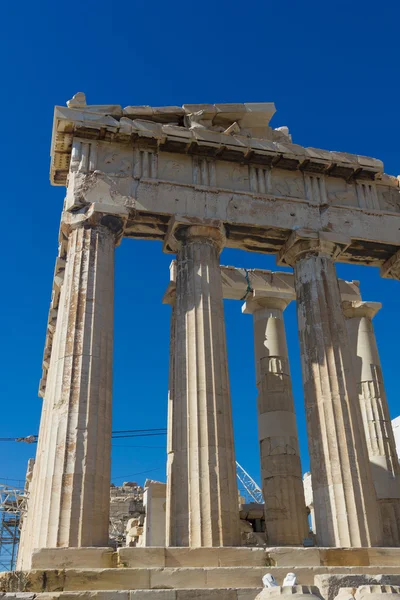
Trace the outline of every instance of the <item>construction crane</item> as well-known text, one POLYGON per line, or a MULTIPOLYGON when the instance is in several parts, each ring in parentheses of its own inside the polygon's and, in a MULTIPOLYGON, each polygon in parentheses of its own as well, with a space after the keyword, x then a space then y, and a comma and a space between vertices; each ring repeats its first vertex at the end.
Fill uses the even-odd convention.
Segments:
POLYGON ((25 514, 27 506, 27 495, 25 490, 4 484, 0 484, 0 570, 11 571, 15 569, 17 554, 23 515, 25 514))
POLYGON ((238 462, 236 460, 236 472, 237 478, 240 483, 244 488, 250 498, 256 503, 263 504, 264 500, 262 492, 259 486, 238 462))

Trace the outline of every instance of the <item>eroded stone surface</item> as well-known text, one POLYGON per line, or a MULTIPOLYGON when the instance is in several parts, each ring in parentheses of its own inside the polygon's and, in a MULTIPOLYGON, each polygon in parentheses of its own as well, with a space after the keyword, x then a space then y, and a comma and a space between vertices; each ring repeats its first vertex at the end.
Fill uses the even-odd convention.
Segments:
POLYGON ((303 487, 301 464, 296 421, 289 366, 289 361, 283 317, 283 311, 291 300, 290 294, 260 295, 254 293, 248 297, 242 311, 253 315, 256 368, 256 381, 258 392, 258 424, 261 464, 262 486, 265 508, 266 538, 269 544, 286 546, 301 545, 308 534, 308 526, 303 487))
POLYGON ((49 373, 40 429, 39 441, 29 500, 27 520, 21 552, 18 557, 18 568, 30 568, 33 548, 80 546, 106 546, 108 542, 111 434, 112 351, 113 343, 113 283, 115 234, 112 228, 101 222, 94 226, 81 226, 71 230, 69 235, 64 280, 61 288, 59 313, 52 348, 49 373))
POLYGON ((34 550, 32 557, 32 569, 52 569, 81 568, 104 568, 116 566, 116 555, 112 548, 45 548, 34 550))
POLYGON ((393 546, 398 547, 400 543, 400 466, 397 454, 378 350, 376 342, 372 319, 381 307, 381 303, 355 301, 342 303, 350 341, 353 360, 353 366, 358 392, 369 458, 372 471, 372 475, 380 509, 383 528, 383 546, 393 546))
POLYGON ((361 569, 353 570, 358 572, 335 574, 317 574, 315 577, 315 584, 319 589, 325 600, 333 600, 338 595, 341 588, 351 588, 354 594, 359 587, 365 585, 400 585, 400 574, 380 574, 375 575, 371 573, 360 573, 361 569))
POLYGON ((370 600, 382 600, 382 598, 393 598, 393 600, 400 598, 400 587, 391 585, 363 585, 358 588, 355 594, 356 600, 360 600, 368 598, 370 600))
POLYGON ((297 307, 309 447, 314 501, 317 541, 321 546, 354 547, 380 545, 382 538, 382 527, 370 469, 361 413, 352 365, 352 359, 334 262, 347 242, 343 237, 326 233, 313 234, 299 231, 290 238, 281 255, 281 260, 294 267, 295 283, 297 295, 297 307))
POLYGON ((302 600, 317 600, 315 599, 322 600, 320 593, 317 587, 313 586, 297 585, 293 586, 284 587, 278 586, 277 587, 265 588, 257 595, 256 600, 265 600, 284 597, 302 600))
POLYGON ((234 546, 240 543, 238 504, 231 410, 219 254, 224 242, 220 229, 213 227, 192 226, 181 230, 181 240, 177 254, 177 271, 175 317, 173 395, 170 399, 170 418, 167 490, 167 546, 234 546))

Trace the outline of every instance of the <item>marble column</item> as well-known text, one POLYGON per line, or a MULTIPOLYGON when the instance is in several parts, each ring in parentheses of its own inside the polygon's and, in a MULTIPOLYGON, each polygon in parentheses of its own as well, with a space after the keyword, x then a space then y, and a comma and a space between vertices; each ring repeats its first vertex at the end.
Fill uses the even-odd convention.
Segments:
POLYGON ((347 239, 325 232, 298 231, 292 234, 281 253, 281 263, 292 265, 294 270, 307 423, 317 537, 319 546, 348 547, 364 547, 380 545, 382 539, 382 526, 372 477, 354 374, 351 353, 335 267, 335 259, 349 243, 347 239))
POLYGON ((380 360, 372 320, 381 307, 381 303, 355 301, 343 303, 343 309, 346 320, 352 350, 353 362, 369 457, 371 465, 374 484, 381 512, 384 536, 383 541, 383 546, 400 546, 400 466, 397 455, 395 442, 385 390, 380 360))
POLYGON ((172 422, 169 428, 169 473, 167 511, 167 545, 174 546, 204 547, 240 545, 239 513, 226 345, 221 276, 219 255, 224 243, 224 236, 221 228, 193 225, 179 228, 175 235, 178 240, 175 315, 172 416, 172 422))
POLYGON ((267 543, 272 546, 287 546, 302 545, 304 538, 308 537, 308 525, 304 494, 297 429, 290 373, 283 312, 292 299, 284 296, 258 296, 253 293, 253 297, 247 299, 242 311, 253 315, 256 370, 256 383, 258 391, 258 423, 261 463, 262 489, 265 502, 265 516, 267 543))
MULTIPOLYGON (((173 537, 178 523, 180 512, 175 516, 175 511, 177 507, 176 501, 180 502, 172 495, 172 491, 176 487, 175 478, 183 468, 187 471, 187 460, 183 453, 175 452, 179 438, 175 442, 175 433, 179 434, 178 428, 174 426, 174 384, 175 362, 175 301, 176 297, 175 294, 168 298, 167 303, 171 305, 170 340, 169 367, 168 411, 167 414, 167 470, 166 479, 167 483, 166 500, 166 527, 165 538, 167 546, 172 546, 173 537), (171 505, 172 497, 174 497, 174 506, 171 505), (185 458, 184 462, 182 464, 182 458, 185 458), (179 460, 181 462, 178 466, 179 460)), ((183 510, 187 510, 187 484, 185 483, 185 493, 181 496, 185 498, 183 506, 178 508, 179 511, 183 510)))
POLYGON ((24 546, 24 568, 29 568, 29 558, 35 548, 56 547, 108 546, 108 536, 110 495, 112 358, 113 348, 114 249, 117 235, 121 230, 121 220, 111 215, 97 215, 92 223, 87 222, 70 231, 64 280, 62 285, 56 329, 54 336, 39 439, 37 460, 35 465, 27 518, 31 524, 29 539, 24 546))

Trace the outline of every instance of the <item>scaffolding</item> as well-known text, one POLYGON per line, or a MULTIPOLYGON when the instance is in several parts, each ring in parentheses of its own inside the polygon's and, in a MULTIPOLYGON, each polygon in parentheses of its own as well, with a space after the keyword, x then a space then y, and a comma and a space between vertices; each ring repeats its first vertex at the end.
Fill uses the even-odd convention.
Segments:
POLYGON ((240 464, 236 460, 236 473, 239 485, 239 491, 244 495, 246 502, 255 502, 260 504, 264 504, 264 500, 262 492, 259 486, 240 464))
POLYGON ((0 571, 11 571, 15 570, 17 554, 23 515, 25 514, 27 505, 27 494, 24 489, 15 487, 0 483, 0 571))

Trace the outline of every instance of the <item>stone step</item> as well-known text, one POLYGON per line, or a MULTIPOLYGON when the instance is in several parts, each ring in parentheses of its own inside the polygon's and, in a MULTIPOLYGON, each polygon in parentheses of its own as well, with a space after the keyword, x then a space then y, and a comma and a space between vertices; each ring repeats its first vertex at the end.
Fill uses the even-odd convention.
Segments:
POLYGON ((76 568, 80 569, 126 567, 130 568, 165 567, 222 567, 241 566, 245 567, 260 566, 284 566, 290 569, 301 566, 373 566, 377 567, 390 566, 397 567, 400 563, 400 548, 317 548, 285 547, 257 548, 235 547, 200 548, 127 547, 119 548, 116 553, 110 548, 46 548, 35 551, 32 560, 32 569, 55 569, 76 568))
POLYGON ((172 590, 166 589, 110 591, 99 591, 95 592, 91 591, 81 592, 55 592, 41 593, 36 595, 36 600, 255 600, 256 596, 261 592, 261 588, 228 588, 224 589, 216 588, 191 588, 189 589, 172 590))
MULTIPOLYGON (((55 569, 0 573, 0 591, 9 592, 18 590, 32 592, 49 592, 99 590, 105 591, 110 590, 209 588, 259 588, 266 572, 272 573, 280 585, 288 571, 288 567, 259 567, 215 567, 195 568, 191 567, 141 568, 83 569, 55 569)), ((369 566, 345 567, 341 566, 331 567, 307 567, 301 566, 294 569, 300 585, 314 585, 314 578, 318 575, 334 575, 339 574, 343 576, 356 574, 361 575, 400 575, 400 564, 396 566, 376 567, 369 566)))

